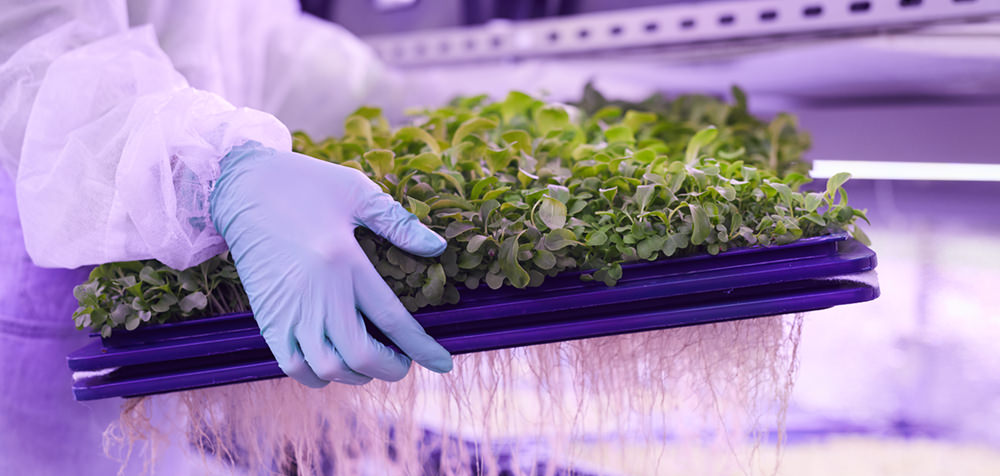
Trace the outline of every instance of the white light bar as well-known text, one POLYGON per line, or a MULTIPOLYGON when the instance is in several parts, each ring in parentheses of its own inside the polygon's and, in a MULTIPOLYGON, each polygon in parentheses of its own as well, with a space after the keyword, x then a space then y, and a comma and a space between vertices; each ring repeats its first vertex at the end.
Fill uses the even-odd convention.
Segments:
POLYGON ((849 172, 854 179, 898 180, 951 181, 1000 181, 1000 164, 954 163, 923 162, 879 161, 821 160, 813 160, 812 178, 828 178, 839 172, 849 172))
POLYGON ((781 38, 790 35, 823 35, 862 32, 868 33, 938 23, 991 18, 1000 14, 1000 0, 730 0, 726 1, 702 1, 589 13, 535 20, 515 21, 495 21, 479 26, 458 27, 376 35, 364 38, 388 64, 414 66, 572 54, 587 54, 605 51, 620 55, 623 50, 686 44, 690 49, 704 42, 781 38))

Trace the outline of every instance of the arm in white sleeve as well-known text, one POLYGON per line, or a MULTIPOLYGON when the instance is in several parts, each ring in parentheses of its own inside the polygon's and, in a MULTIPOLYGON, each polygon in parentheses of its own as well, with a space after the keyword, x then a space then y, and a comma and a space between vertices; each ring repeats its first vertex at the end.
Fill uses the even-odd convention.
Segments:
POLYGON ((17 43, 17 51, 2 51, 0 74, 0 163, 16 178, 18 206, 26 247, 36 265, 65 267, 153 257, 175 268, 186 268, 224 250, 226 245, 209 220, 207 201, 211 185, 218 176, 218 161, 233 147, 251 139, 278 150, 290 150, 289 130, 270 114, 234 106, 217 95, 190 87, 157 43, 152 27, 127 28, 123 2, 110 0, 69 5, 32 2, 0 8, 0 22, 4 47, 17 43))

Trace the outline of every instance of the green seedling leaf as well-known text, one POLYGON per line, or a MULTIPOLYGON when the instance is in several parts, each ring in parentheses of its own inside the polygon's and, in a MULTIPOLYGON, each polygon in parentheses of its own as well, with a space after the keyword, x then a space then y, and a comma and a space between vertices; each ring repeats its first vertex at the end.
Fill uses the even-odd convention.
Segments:
POLYGON ((426 145, 435 156, 441 153, 441 149, 436 139, 429 133, 425 130, 417 127, 409 126, 400 129, 394 134, 393 139, 394 141, 407 142, 419 141, 426 145))
POLYGON ((572 245, 579 244, 574 233, 564 228, 552 230, 544 235, 546 248, 551 251, 557 251, 572 245))
POLYGON ((461 269, 474 269, 482 263, 483 257, 481 254, 468 253, 464 253, 458 260, 457 266, 461 269))
POLYGON ((714 126, 710 126, 707 128, 703 129, 694 135, 688 143, 685 156, 685 163, 692 164, 697 161, 701 148, 711 143, 715 139, 718 134, 718 130, 714 126))
POLYGON ((794 191, 798 190, 799 187, 804 184, 808 183, 812 180, 802 174, 795 172, 793 172, 788 174, 783 178, 783 182, 787 185, 794 191))
POLYGON ((809 221, 817 225, 822 226, 826 225, 825 218, 814 212, 807 215, 803 215, 802 219, 809 221))
POLYGON ((131 313, 131 308, 123 303, 118 303, 109 315, 109 319, 115 324, 121 324, 125 322, 131 313))
POLYGON ((616 195, 618 190, 617 186, 613 187, 599 189, 599 194, 606 199, 609 204, 614 204, 614 199, 616 195))
POLYGON ((496 121, 481 117, 476 117, 462 123, 456 131, 451 142, 452 145, 458 144, 472 134, 495 129, 497 125, 496 121))
POLYGON ((605 138, 608 143, 628 143, 630 144, 635 142, 635 140, 632 129, 623 125, 609 128, 604 132, 605 138))
POLYGON ((861 210, 852 208, 852 213, 854 216, 859 218, 863 220, 870 225, 871 225, 871 223, 868 219, 866 215, 867 213, 867 209, 861 210))
POLYGON ((382 112, 381 108, 368 106, 362 106, 352 113, 352 116, 360 116, 365 118, 369 120, 377 120, 382 119, 382 112))
POLYGON ((383 149, 374 149, 365 153, 363 156, 366 162, 371 167, 377 178, 381 178, 392 171, 394 167, 394 154, 392 151, 383 149))
POLYGON ((127 287, 126 290, 130 295, 137 297, 141 297, 143 293, 142 292, 142 283, 140 282, 127 287))
POLYGON ((165 294, 158 299, 156 303, 151 306, 151 310, 158 313, 163 313, 168 312, 170 308, 178 302, 177 298, 171 294, 165 294))
POLYGON ((542 198, 541 205, 539 209, 539 216, 544 224, 552 230, 561 228, 566 224, 567 214, 567 208, 562 202, 553 198, 547 196, 542 198))
POLYGON ((602 148, 598 146, 591 144, 581 144, 576 146, 572 154, 573 159, 577 160, 581 160, 589 158, 602 148))
POLYGON ((206 296, 202 291, 197 291, 186 296, 180 300, 179 305, 182 312, 189 313, 197 309, 204 309, 207 305, 208 301, 206 296))
POLYGON ((604 231, 600 230, 595 230, 587 236, 585 244, 589 246, 596 247, 604 245, 608 240, 608 236, 604 231))
POLYGON ((540 180, 538 176, 530 173, 522 169, 518 169, 517 178, 522 188, 526 188, 534 181, 540 180))
POLYGON ((486 243, 489 239, 489 237, 482 235, 475 235, 470 238, 466 246, 466 251, 469 253, 477 253, 484 243, 486 243))
POLYGON ((650 184, 645 185, 639 185, 636 189, 634 200, 639 207, 640 211, 645 211, 655 197, 656 185, 650 184))
POLYGON ((481 205, 479 211, 479 216, 482 223, 484 227, 488 227, 490 225, 492 213, 500 207, 499 202, 493 199, 483 201, 481 205))
POLYGON ((621 279, 623 275, 623 271, 620 263, 616 263, 608 269, 608 273, 609 277, 610 277, 616 281, 621 279))
POLYGON ((636 131, 645 125, 656 122, 657 118, 656 114, 648 112, 643 112, 634 110, 630 110, 626 112, 622 123, 631 130, 636 131))
POLYGON ((591 116, 591 120, 596 121, 610 122, 620 117, 622 113, 622 108, 615 106, 606 106, 598 110, 591 116))
MULTIPOLYGON (((406 278, 407 274, 398 266, 392 264, 387 261, 378 261, 375 266, 380 275, 391 277, 398 280, 406 278)), ((411 286, 415 286, 412 283, 411 286)))
POLYGON ((345 132, 348 137, 365 138, 365 143, 369 146, 373 144, 373 136, 370 120, 361 116, 349 116, 345 122, 345 132))
POLYGON ((140 272, 139 279, 143 282, 156 286, 160 286, 164 284, 164 282, 157 272, 154 271, 152 267, 148 266, 144 266, 140 272))
POLYGON ((142 322, 140 316, 137 314, 133 314, 126 319, 125 324, 125 329, 129 331, 135 330, 139 325, 142 322))
POLYGON ((655 259, 658 253, 665 243, 665 237, 657 235, 646 238, 636 244, 636 251, 639 257, 639 258, 648 260, 655 259))
POLYGON ((465 180, 461 173, 450 171, 436 171, 432 173, 433 176, 444 180, 450 188, 459 192, 458 195, 464 197, 464 190, 465 180))
POLYGON ((567 187, 559 185, 551 184, 547 186, 547 195, 555 199, 564 204, 568 203, 572 197, 571 193, 567 187))
POLYGON ((691 244, 695 245, 699 245, 705 242, 709 235, 712 227, 707 214, 701 206, 696 204, 688 204, 692 217, 692 223, 693 227, 691 237, 691 244))
POLYGON ((445 231, 444 235, 446 239, 450 240, 459 236, 467 232, 476 228, 473 224, 469 223, 455 222, 451 222, 447 227, 445 231))
POLYGON ((443 162, 439 154, 428 152, 418 155, 409 161, 406 165, 407 168, 427 173, 437 170, 443 166, 443 162))
POLYGON ((504 275, 498 272, 491 272, 493 271, 487 273, 484 280, 489 288, 494 290, 498 289, 503 286, 503 283, 505 279, 504 275))
POLYGON ((196 291, 201 286, 197 279, 192 270, 186 270, 181 272, 177 277, 182 290, 190 292, 196 291))
POLYGON ((484 192, 488 189, 494 184, 498 182, 498 178, 495 176, 490 176, 479 180, 475 182, 469 196, 470 199, 475 200, 481 198, 484 192))
POLYGON ((430 206, 422 201, 415 199, 411 197, 406 197, 409 204, 409 211, 414 214, 417 218, 421 220, 426 219, 430 211, 430 206))
POLYGON ((557 261, 555 255, 550 251, 543 249, 537 249, 532 260, 534 264, 543 270, 549 270, 556 266, 557 261))
POLYGON ((786 185, 781 183, 773 182, 769 184, 775 191, 777 191, 783 203, 789 206, 793 206, 794 203, 791 189, 786 185))
POLYGON ((491 190, 483 195, 482 199, 486 201, 492 201, 500 198, 507 192, 512 188, 508 186, 504 186, 491 190))
POLYGON ((456 208, 468 211, 474 210, 474 205, 469 201, 461 197, 452 195, 441 195, 441 196, 429 204, 432 211, 447 208, 456 208))
POLYGON ((496 173, 506 170, 514 158, 515 151, 510 145, 501 149, 485 148, 485 160, 490 171, 495 174, 496 173))
POLYGON ((97 296, 97 289, 100 283, 96 281, 91 281, 74 287, 73 292, 75 298, 81 303, 97 296))
POLYGON ((444 289, 446 281, 446 277, 444 269, 441 264, 437 263, 428 267, 426 274, 428 279, 421 289, 421 293, 431 302, 436 302, 440 301, 444 293, 444 289))
POLYGON ((718 158, 726 160, 734 160, 745 155, 747 150, 743 147, 739 147, 738 149, 731 151, 725 151, 721 150, 716 153, 718 158))
POLYGON ((826 185, 826 196, 831 203, 835 201, 837 192, 851 177, 850 173, 843 172, 835 174, 828 179, 826 185))
POLYGON ((588 203, 585 199, 577 199, 571 201, 568 207, 568 215, 571 216, 575 215, 583 210, 587 207, 588 203))
POLYGON ((524 154, 531 155, 533 151, 532 138, 526 131, 520 130, 512 130, 504 132, 500 137, 516 151, 524 154))
POLYGON ((518 261, 518 236, 514 236, 506 239, 501 243, 498 257, 500 261, 503 274, 512 285, 517 288, 523 288, 528 285, 530 278, 527 272, 521 266, 518 261))
POLYGON ((566 110, 560 106, 546 106, 536 111, 536 123, 541 134, 546 135, 550 132, 556 130, 563 130, 570 126, 569 116, 566 110))
POLYGON ((506 98, 501 104, 501 112, 504 122, 509 123, 517 116, 524 115, 527 111, 536 101, 532 96, 516 91, 511 91, 506 98))
POLYGON ((804 203, 804 207, 807 211, 812 212, 816 211, 819 206, 822 202, 823 198, 822 194, 814 192, 811 192, 805 195, 804 203))
POLYGON ((646 164, 651 164, 656 158, 656 154, 653 150, 649 148, 645 148, 638 151, 633 155, 633 159, 641 163, 646 164))

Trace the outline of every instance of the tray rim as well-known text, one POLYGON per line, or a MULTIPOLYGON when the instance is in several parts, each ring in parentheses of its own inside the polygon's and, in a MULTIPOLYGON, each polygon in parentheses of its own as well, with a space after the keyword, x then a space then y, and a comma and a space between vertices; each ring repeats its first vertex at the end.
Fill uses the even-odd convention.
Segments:
MULTIPOLYGON (((113 374, 82 379, 73 383, 74 397, 79 401, 116 397, 131 397, 252 381, 284 377, 276 362, 271 360, 236 364, 218 369, 200 369, 131 380, 106 382, 113 374), (170 383, 192 378, 199 375, 205 376, 199 385, 174 386, 170 383), (136 385, 144 386, 148 390, 154 387, 158 390, 129 392, 120 390, 136 385)), ((746 303, 729 303, 711 304, 699 307, 706 312, 728 307, 743 306, 744 312, 722 318, 707 318, 697 322, 648 327, 643 329, 587 335, 556 340, 582 339, 601 336, 679 327, 762 317, 768 315, 807 312, 847 304, 869 301, 878 297, 880 292, 878 287, 858 282, 829 280, 828 289, 802 292, 798 295, 762 297, 755 301, 756 305, 767 306, 777 303, 784 303, 781 312, 746 312, 746 303), (804 295, 811 293, 813 297, 820 296, 823 305, 800 305, 804 295)), ((689 308, 641 313, 621 319, 657 319, 657 314, 662 315, 683 312, 691 312, 689 308)), ((544 340, 530 343, 455 352, 460 353, 475 352, 507 347, 516 347, 542 344, 554 340, 544 340)), ((491 332, 487 338, 498 338, 500 334, 535 331, 526 328, 507 331, 491 332)), ((552 327, 574 326, 579 323, 557 323, 552 327)))

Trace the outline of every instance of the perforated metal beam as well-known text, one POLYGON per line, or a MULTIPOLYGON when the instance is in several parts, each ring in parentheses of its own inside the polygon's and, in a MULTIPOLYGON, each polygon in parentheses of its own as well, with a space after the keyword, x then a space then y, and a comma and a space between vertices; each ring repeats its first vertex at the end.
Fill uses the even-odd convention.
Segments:
POLYGON ((853 34, 934 24, 1000 18, 1000 0, 753 0, 674 5, 578 15, 553 19, 513 22, 495 22, 482 26, 374 36, 365 38, 386 62, 397 65, 412 66, 545 56, 586 54, 605 51, 626 53, 668 46, 709 44, 836 34, 853 34))

